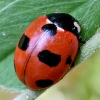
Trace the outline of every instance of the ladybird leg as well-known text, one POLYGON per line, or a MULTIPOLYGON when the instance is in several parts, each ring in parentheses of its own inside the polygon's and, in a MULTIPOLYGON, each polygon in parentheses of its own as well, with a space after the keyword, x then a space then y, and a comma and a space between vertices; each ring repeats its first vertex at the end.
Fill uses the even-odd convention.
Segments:
POLYGON ((81 36, 78 36, 79 43, 84 44, 87 42, 85 41, 83 41, 81 36))
POLYGON ((74 68, 75 62, 73 62, 68 71, 68 72, 72 69, 74 68))

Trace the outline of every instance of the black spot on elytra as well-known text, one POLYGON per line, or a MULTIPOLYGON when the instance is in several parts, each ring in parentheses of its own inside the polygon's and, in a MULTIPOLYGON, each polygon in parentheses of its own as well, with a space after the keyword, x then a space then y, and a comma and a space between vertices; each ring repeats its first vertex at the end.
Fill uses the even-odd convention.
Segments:
POLYGON ((57 66, 60 62, 61 60, 61 56, 51 52, 52 51, 46 50, 42 50, 44 51, 39 52, 38 57, 39 60, 45 64, 46 64, 51 67, 57 66))
POLYGON ((54 36, 57 32, 57 27, 53 24, 45 24, 42 28, 42 30, 48 32, 48 33, 50 36, 54 36))
POLYGON ((67 56, 69 57, 66 59, 66 64, 69 64, 69 66, 72 62, 71 56, 67 56))
POLYGON ((24 51, 28 48, 30 39, 24 34, 23 34, 18 44, 18 47, 24 51))
POLYGON ((37 86, 43 88, 45 88, 52 85, 53 83, 53 81, 49 79, 44 79, 46 80, 37 80, 36 83, 37 86))
POLYGON ((15 63, 14 61, 14 67, 16 73, 16 68, 15 63))
POLYGON ((64 29, 73 33, 77 36, 78 36, 78 30, 76 26, 75 28, 74 22, 77 22, 78 24, 78 22, 75 18, 70 15, 66 13, 51 13, 53 14, 48 14, 46 15, 51 22, 56 25, 64 29))

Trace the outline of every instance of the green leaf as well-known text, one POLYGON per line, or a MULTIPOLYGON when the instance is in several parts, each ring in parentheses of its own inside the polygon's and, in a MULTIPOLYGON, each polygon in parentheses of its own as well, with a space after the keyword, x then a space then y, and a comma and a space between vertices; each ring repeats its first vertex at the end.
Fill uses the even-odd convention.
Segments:
POLYGON ((0 83, 3 87, 15 90, 21 90, 25 88, 25 87, 18 79, 15 73, 13 63, 13 53, 9 54, 7 57, 6 56, 4 60, 0 61, 0 83))
POLYGON ((79 52, 75 63, 78 64, 85 60, 94 53, 100 48, 100 28, 99 28, 94 36, 91 38, 80 48, 80 52, 79 52))
MULTIPOLYGON (((16 44, 24 30, 34 19, 41 15, 44 15, 49 13, 58 12, 63 12, 68 13, 72 15, 77 19, 78 19, 81 25, 82 29, 81 35, 84 41, 86 41, 92 37, 96 32, 96 31, 100 25, 100 12, 99 14, 100 8, 100 1, 98 0, 40 0, 2 0, 4 1, 0 1, 0 84, 6 88, 18 90, 21 91, 19 90, 25 89, 25 87, 17 78, 14 70, 13 61, 13 55, 16 44)), ((78 59, 82 58, 82 56, 83 54, 80 55, 78 59)), ((95 49, 99 48, 98 47, 98 45, 97 45, 95 49)), ((97 41, 96 39, 93 40, 97 41)), ((87 55, 86 59, 88 57, 87 55)), ((83 59, 80 60, 83 61, 83 59)), ((92 45, 92 40, 91 43, 92 45)), ((81 48, 83 49, 82 46, 81 48)), ((87 48, 86 46, 85 48, 87 48)))
POLYGON ((24 90, 22 94, 18 96, 16 96, 18 97, 13 100, 33 100, 43 92, 44 91, 30 91, 29 89, 25 89, 27 90, 24 90))

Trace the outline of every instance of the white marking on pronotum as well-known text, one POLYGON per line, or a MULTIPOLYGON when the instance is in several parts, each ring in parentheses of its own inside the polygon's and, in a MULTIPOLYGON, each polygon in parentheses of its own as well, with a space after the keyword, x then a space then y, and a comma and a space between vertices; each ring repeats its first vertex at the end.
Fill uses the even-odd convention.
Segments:
POLYGON ((48 18, 46 21, 46 24, 53 24, 48 18))
POLYGON ((56 25, 57 29, 58 30, 64 32, 64 29, 60 27, 59 27, 55 24, 51 22, 51 21, 47 19, 46 22, 48 24, 52 24, 56 25))
POLYGON ((78 30, 78 33, 80 33, 81 29, 78 23, 75 21, 74 24, 75 28, 76 26, 78 30))
POLYGON ((64 29, 57 26, 57 29, 60 31, 64 32, 64 29))

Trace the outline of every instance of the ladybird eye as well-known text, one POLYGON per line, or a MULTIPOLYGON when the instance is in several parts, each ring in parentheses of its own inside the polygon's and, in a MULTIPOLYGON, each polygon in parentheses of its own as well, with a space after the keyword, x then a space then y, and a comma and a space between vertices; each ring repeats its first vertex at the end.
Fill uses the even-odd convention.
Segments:
POLYGON ((78 23, 78 21, 77 23, 75 20, 74 25, 77 29, 78 33, 80 33, 81 29, 78 23))

